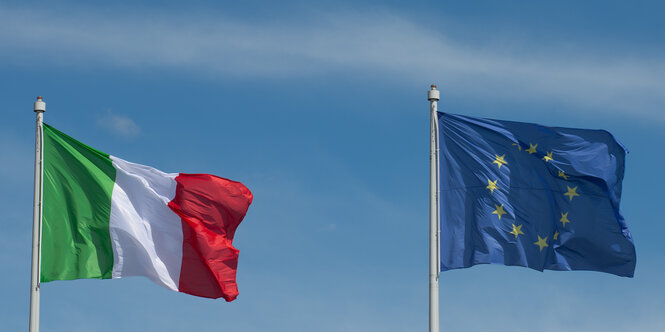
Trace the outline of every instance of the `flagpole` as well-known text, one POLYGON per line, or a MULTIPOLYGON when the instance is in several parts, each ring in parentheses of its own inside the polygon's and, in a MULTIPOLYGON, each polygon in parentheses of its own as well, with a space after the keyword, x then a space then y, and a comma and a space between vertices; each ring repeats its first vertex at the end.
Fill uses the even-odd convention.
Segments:
POLYGON ((39 332, 39 307, 40 297, 39 293, 40 287, 41 251, 41 231, 42 209, 42 193, 43 165, 43 114, 45 111, 45 102, 39 96, 34 104, 34 111, 36 114, 36 132, 34 180, 33 220, 32 255, 30 294, 30 311, 29 332, 39 332))
POLYGON ((428 99, 430 102, 430 113, 431 117, 430 130, 430 197, 429 201, 430 209, 430 226, 429 247, 430 251, 429 274, 429 332, 439 332, 439 290, 438 279, 440 270, 439 265, 439 215, 438 182, 438 132, 437 109, 437 103, 440 98, 440 92, 436 89, 436 85, 431 85, 431 89, 428 92, 428 99))

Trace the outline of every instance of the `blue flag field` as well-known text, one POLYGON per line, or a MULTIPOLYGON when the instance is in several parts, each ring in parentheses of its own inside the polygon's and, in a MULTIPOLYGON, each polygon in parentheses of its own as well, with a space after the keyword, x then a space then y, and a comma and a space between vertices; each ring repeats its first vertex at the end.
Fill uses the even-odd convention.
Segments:
POLYGON ((441 228, 441 267, 443 271, 481 264, 494 264, 523 266, 538 270, 589 270, 611 273, 619 276, 632 277, 635 269, 636 255, 630 232, 619 210, 626 150, 608 131, 551 127, 528 123, 484 119, 444 113, 439 113, 441 228))

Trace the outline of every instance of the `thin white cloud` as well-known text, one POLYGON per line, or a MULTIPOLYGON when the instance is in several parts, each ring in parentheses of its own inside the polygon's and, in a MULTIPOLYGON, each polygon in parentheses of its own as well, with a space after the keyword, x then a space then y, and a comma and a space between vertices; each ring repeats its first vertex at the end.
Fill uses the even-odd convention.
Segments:
POLYGON ((98 118, 98 124, 103 128, 104 128, 112 133, 122 137, 129 138, 135 137, 139 135, 141 131, 140 127, 130 118, 128 117, 116 114, 108 110, 106 113, 98 118))
POLYGON ((546 42, 513 50, 496 45, 469 45, 451 40, 445 33, 432 30, 394 14, 376 14, 370 17, 347 14, 319 14, 316 20, 273 23, 259 23, 208 15, 180 13, 176 16, 163 13, 136 15, 89 11, 70 12, 66 17, 53 12, 39 14, 32 11, 0 8, 0 40, 5 47, 0 57, 9 63, 51 62, 65 66, 106 65, 130 68, 141 67, 163 68, 234 79, 246 77, 294 77, 344 72, 348 73, 371 72, 384 74, 408 85, 436 82, 450 94, 502 99, 557 101, 590 107, 604 113, 616 113, 651 121, 665 122, 665 114, 659 110, 665 102, 665 61, 656 57, 633 58, 613 56, 580 46, 577 51, 555 52, 546 42))

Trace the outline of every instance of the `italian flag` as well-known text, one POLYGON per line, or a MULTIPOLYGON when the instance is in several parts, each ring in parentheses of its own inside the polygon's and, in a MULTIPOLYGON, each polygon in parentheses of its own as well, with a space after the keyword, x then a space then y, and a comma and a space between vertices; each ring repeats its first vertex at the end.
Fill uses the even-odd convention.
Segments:
POLYGON ((224 298, 227 302, 237 298, 236 272, 239 252, 232 244, 234 234, 253 199, 252 192, 241 183, 207 174, 165 173, 154 168, 134 163, 103 153, 80 142, 44 123, 43 172, 43 204, 41 258, 41 282, 87 278, 107 279, 134 276, 143 276, 168 289, 208 298, 224 298))

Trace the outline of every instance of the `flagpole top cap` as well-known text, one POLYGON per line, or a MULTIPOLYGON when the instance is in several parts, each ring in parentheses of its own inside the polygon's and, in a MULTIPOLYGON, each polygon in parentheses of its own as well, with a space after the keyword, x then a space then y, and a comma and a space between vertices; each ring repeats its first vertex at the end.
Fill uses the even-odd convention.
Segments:
POLYGON ((431 101, 438 101, 440 98, 440 92, 435 84, 433 84, 430 86, 430 90, 428 92, 428 100, 431 101))
POLYGON ((38 96, 35 102, 34 103, 34 112, 45 112, 45 103, 43 100, 42 96, 38 96))

